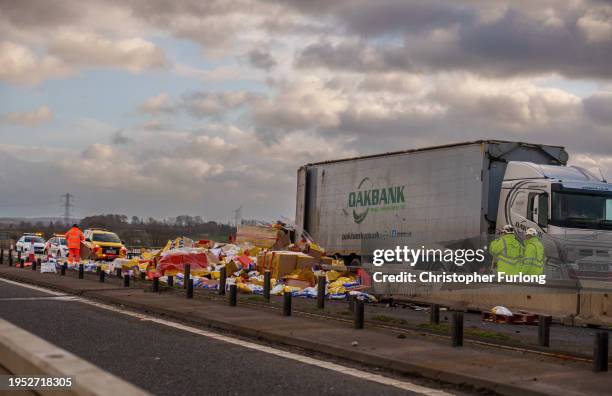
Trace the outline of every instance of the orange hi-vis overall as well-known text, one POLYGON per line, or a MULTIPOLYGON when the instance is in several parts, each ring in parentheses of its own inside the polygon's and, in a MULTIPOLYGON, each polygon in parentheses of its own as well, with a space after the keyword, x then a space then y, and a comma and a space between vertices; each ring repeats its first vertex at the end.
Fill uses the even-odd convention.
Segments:
POLYGON ((77 227, 72 227, 65 235, 69 252, 69 256, 68 261, 72 263, 76 262, 80 262, 80 247, 81 243, 84 239, 84 235, 81 230, 77 227))

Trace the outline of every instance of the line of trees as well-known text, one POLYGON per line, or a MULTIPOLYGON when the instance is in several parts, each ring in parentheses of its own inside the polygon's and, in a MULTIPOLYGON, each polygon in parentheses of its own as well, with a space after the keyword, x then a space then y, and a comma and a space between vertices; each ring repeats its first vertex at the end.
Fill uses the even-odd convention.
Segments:
MULTIPOLYGON (((204 239, 210 239, 226 243, 230 234, 235 234, 236 230, 233 226, 212 221, 206 221, 199 216, 182 215, 161 220, 150 217, 145 219, 134 216, 130 218, 124 215, 114 214, 102 214, 83 218, 79 223, 81 229, 93 227, 104 228, 117 233, 120 238, 129 246, 144 246, 157 247, 165 245, 168 240, 181 236, 185 236, 195 240, 204 239)), ((46 224, 41 222, 31 223, 24 221, 17 224, 0 224, 0 230, 5 231, 12 239, 17 240, 24 232, 41 232, 45 238, 49 238, 56 233, 65 233, 69 227, 62 222, 50 222, 46 224)))

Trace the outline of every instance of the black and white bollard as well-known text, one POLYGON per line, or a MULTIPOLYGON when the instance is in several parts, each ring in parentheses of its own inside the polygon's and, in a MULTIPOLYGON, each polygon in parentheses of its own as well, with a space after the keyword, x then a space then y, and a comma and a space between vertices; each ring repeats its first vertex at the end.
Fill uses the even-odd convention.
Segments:
POLYGON ((270 271, 266 270, 264 273, 263 295, 263 296, 266 301, 269 301, 270 299, 271 282, 271 278, 270 271))
POLYGON ((439 324, 440 313, 440 309, 439 305, 435 304, 431 304, 430 311, 430 323, 433 324, 439 324))
POLYGON ((218 290, 219 295, 225 295, 225 291, 226 285, 227 275, 226 268, 225 266, 220 269, 219 289, 218 290))
POLYGON ((552 320, 551 316, 539 315, 538 320, 538 346, 549 347, 550 345, 550 330, 551 320, 552 320))
POLYGON ((292 312, 292 293, 287 291, 285 291, 283 295, 283 304, 282 315, 285 316, 291 316, 292 312))
POLYGON ((463 347, 463 324, 464 326, 463 319, 463 312, 453 312, 452 319, 452 324, 451 328, 452 334, 452 347, 463 347))
POLYGON ((235 284, 231 284, 229 287, 229 306, 236 306, 237 304, 237 285, 235 284))
MULTIPOLYGON (((80 263, 78 267, 78 278, 80 279, 84 279, 84 264, 80 263)), ((65 263, 64 264, 67 268, 67 263, 65 263)))
POLYGON ((32 265, 31 267, 32 271, 36 271, 37 267, 38 263, 39 265, 40 259, 35 259, 32 261, 32 265))
POLYGON ((317 308, 322 309, 324 309, 325 304, 326 284, 326 277, 324 276, 320 276, 318 277, 317 288, 317 308))
POLYGON ((354 303, 355 307, 354 312, 354 328, 357 329, 363 329, 364 327, 364 312, 365 306, 364 301, 360 299, 356 299, 354 303))
POLYGON ((596 333, 594 341, 593 364, 593 372, 608 372, 608 359, 609 339, 609 335, 607 331, 602 331, 597 333, 596 333))
POLYGON ((174 277, 172 276, 167 276, 167 283, 168 287, 171 287, 171 289, 174 285, 174 277))

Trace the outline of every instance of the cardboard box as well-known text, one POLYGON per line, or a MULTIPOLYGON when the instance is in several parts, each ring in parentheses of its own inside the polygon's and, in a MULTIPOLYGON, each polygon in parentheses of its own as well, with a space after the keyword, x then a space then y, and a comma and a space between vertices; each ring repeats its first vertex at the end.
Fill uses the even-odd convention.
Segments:
POLYGON ((297 259, 297 254, 294 252, 280 251, 275 252, 270 252, 271 260, 271 277, 275 279, 279 279, 284 276, 291 273, 292 271, 296 269, 297 259))
POLYGON ((276 242, 273 246, 272 248, 275 250, 283 250, 287 248, 287 247, 291 245, 291 242, 289 234, 284 232, 280 231, 281 235, 280 234, 276 242))
POLYGON ((319 260, 312 256, 302 253, 297 254, 296 267, 297 269, 310 268, 316 267, 319 263, 319 260))
POLYGON ((263 271, 268 270, 272 271, 272 262, 274 257, 277 252, 273 251, 269 251, 265 253, 264 260, 263 271))
POLYGON ((332 265, 334 259, 332 257, 324 256, 322 258, 321 256, 320 263, 323 265, 332 265))
POLYGON ((236 238, 236 244, 240 245, 249 243, 257 247, 266 248, 272 248, 284 233, 282 231, 272 227, 264 226, 258 226, 242 225, 238 227, 236 238))
POLYGON ((232 261, 230 261, 225 265, 226 271, 226 275, 227 277, 231 277, 234 273, 238 271, 238 265, 235 264, 232 259, 232 261))
POLYGON ((258 272, 263 273, 265 269, 265 260, 266 252, 259 252, 257 255, 256 265, 257 267, 257 271, 260 271, 258 272))
POLYGON ((307 243, 306 247, 304 252, 309 255, 316 258, 318 262, 324 254, 326 252, 321 247, 313 243, 307 243))
POLYGON ((94 255, 92 248, 90 243, 83 241, 81 241, 80 248, 80 257, 83 259, 95 258, 94 255))

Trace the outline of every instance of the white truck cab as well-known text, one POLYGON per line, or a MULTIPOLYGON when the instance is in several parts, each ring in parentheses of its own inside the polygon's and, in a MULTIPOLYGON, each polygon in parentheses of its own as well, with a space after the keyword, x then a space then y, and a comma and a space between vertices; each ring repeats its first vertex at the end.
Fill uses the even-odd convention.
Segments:
POLYGON ((575 166, 547 165, 516 161, 510 161, 507 166, 502 184, 496 224, 498 231, 506 224, 513 224, 519 237, 523 237, 526 229, 531 227, 537 229, 545 248, 547 273, 553 277, 566 278, 596 279, 601 280, 612 278, 612 270, 609 263, 612 256, 612 185, 583 168, 575 166))

